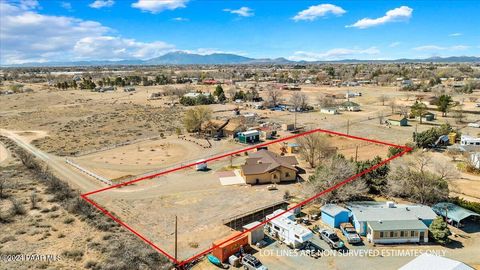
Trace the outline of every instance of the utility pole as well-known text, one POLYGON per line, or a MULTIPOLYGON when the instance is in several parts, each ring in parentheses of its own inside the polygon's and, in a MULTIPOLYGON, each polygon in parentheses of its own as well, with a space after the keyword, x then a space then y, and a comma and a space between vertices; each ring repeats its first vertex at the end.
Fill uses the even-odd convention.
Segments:
POLYGON ((356 146, 355 155, 355 162, 357 162, 358 156, 358 145, 356 146))
POLYGON ((178 219, 176 214, 175 216, 175 260, 177 260, 177 258, 178 244, 177 246, 178 239, 177 234, 178 236, 178 229, 177 224, 178 226, 178 219))

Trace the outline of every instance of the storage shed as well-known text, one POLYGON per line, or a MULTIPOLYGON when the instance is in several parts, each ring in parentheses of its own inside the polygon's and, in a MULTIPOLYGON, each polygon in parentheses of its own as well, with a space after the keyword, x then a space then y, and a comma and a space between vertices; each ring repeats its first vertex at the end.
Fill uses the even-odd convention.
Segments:
POLYGON ((251 130, 247 131, 238 133, 238 138, 239 142, 244 143, 254 143, 259 142, 260 138, 260 132, 257 130, 251 130))
POLYGON ((386 122, 390 125, 393 126, 408 126, 408 119, 406 117, 402 116, 393 116, 389 118, 388 118, 386 122))
POLYGON ((248 242, 250 245, 254 245, 260 241, 263 240, 264 236, 264 225, 260 225, 261 223, 257 221, 254 222, 243 226, 244 231, 254 228, 253 230, 250 231, 246 233, 248 236, 248 242), (259 226, 255 228, 254 227, 256 226, 259 226))
POLYGON ((218 241, 213 242, 213 247, 212 254, 216 257, 222 262, 227 261, 230 256, 240 251, 242 247, 248 246, 248 235, 240 232, 236 232, 222 239, 216 240, 218 241), (225 241, 232 238, 233 239, 226 242, 225 241))
POLYGON ((333 228, 339 228, 340 223, 349 222, 349 214, 350 212, 346 209, 340 206, 333 204, 325 204, 321 209, 321 220, 326 224, 333 228))

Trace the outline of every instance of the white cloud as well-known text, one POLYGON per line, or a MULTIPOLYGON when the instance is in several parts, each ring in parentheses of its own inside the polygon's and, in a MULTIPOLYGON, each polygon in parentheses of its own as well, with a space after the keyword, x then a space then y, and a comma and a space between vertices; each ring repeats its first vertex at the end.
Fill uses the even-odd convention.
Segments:
POLYGON ((70 2, 60 2, 61 7, 67 10, 68 11, 73 11, 72 6, 70 2))
POLYGON ((247 54, 248 53, 237 51, 226 51, 213 48, 197 48, 199 49, 191 50, 180 50, 183 52, 191 54, 208 55, 217 53, 218 54, 234 54, 242 56, 246 56, 247 54))
POLYGON ((101 9, 99 8, 109 7, 113 6, 115 3, 115 1, 113 0, 96 0, 89 5, 92 8, 101 9))
POLYGON ((36 0, 20 0, 18 7, 24 10, 28 10, 38 8, 40 7, 39 2, 36 0))
POLYGON ((235 10, 231 9, 225 9, 222 11, 233 13, 231 14, 236 14, 243 17, 249 17, 254 15, 253 10, 251 8, 247 7, 242 7, 240 8, 235 10))
POLYGON ((189 20, 188 18, 180 17, 176 17, 172 19, 172 20, 180 22, 190 21, 189 20))
POLYGON ((352 49, 342 48, 337 48, 333 49, 323 52, 318 53, 312 52, 300 51, 296 51, 293 55, 289 57, 289 60, 299 61, 300 60, 310 61, 331 60, 338 60, 350 58, 362 58, 365 56, 369 56, 376 55, 380 53, 379 49, 375 47, 369 47, 371 48, 363 49, 356 48, 352 49))
POLYGON ((134 58, 139 59, 146 59, 160 56, 173 49, 173 46, 164 42, 159 41, 150 43, 139 42, 132 39, 128 39, 111 36, 99 36, 97 37, 86 37, 78 40, 74 46, 73 51, 77 58, 78 59, 107 59, 111 60, 128 59, 134 58))
POLYGON ((114 31, 98 22, 84 20, 72 17, 43 15, 33 9, 27 10, 19 4, 15 5, 0 1, 0 46, 1 64, 17 64, 29 62, 88 60, 129 59, 137 58, 146 59, 158 56, 173 49, 174 46, 161 41, 147 43, 112 35, 114 31))
POLYGON ((294 21, 302 21, 300 20, 312 21, 318 18, 319 17, 323 17, 329 14, 333 14, 338 16, 342 15, 347 12, 342 8, 338 6, 330 4, 319 4, 321 5, 311 6, 307 9, 299 12, 293 18, 294 21))
POLYGON ((413 9, 407 6, 402 6, 397 8, 387 11, 385 15, 381 17, 373 19, 369 18, 364 18, 351 25, 347 25, 346 27, 353 27, 357 28, 362 29, 368 28, 392 22, 407 21, 411 18, 413 9))
POLYGON ((389 47, 394 48, 394 47, 398 47, 401 43, 402 42, 393 42, 389 44, 389 47))
POLYGON ((464 35, 461 33, 456 32, 458 33, 453 33, 448 36, 452 37, 456 37, 464 35))
POLYGON ((446 51, 444 50, 455 51, 466 50, 470 48, 470 46, 462 45, 456 45, 448 47, 444 46, 432 45, 425 45, 421 46, 413 48, 413 50, 420 51, 446 51))
POLYGON ((149 12, 153 14, 156 14, 166 10, 173 10, 178 8, 182 8, 186 7, 186 2, 187 4, 188 0, 139 0, 131 5, 133 8, 137 8, 145 12, 149 12))

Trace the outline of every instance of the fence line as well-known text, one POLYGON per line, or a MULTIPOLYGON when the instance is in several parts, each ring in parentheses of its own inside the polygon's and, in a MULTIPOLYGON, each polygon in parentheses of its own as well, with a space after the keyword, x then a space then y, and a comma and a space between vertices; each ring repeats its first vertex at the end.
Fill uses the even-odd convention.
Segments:
POLYGON ((140 142, 150 140, 156 139, 162 137, 160 135, 156 135, 150 137, 142 138, 130 141, 123 142, 116 144, 115 144, 98 149, 96 149, 86 150, 75 154, 74 156, 77 157, 83 156, 91 154, 105 151, 117 148, 118 147, 124 146, 140 142))
POLYGON ((70 165, 74 167, 84 173, 88 175, 109 185, 112 185, 112 181, 106 178, 92 172, 82 167, 78 164, 66 158, 65 157, 65 162, 70 165))

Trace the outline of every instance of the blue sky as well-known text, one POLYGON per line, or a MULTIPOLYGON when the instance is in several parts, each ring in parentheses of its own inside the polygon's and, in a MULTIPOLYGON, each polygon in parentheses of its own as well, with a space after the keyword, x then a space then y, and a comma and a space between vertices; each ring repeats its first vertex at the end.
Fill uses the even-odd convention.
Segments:
POLYGON ((293 1, 253 0, 237 1, 167 0, 80 0, 72 1, 0 0, 0 63, 7 64, 28 62, 92 60, 147 59, 172 51, 180 50, 195 53, 229 52, 256 58, 271 57, 284 57, 295 60, 379 59, 420 58, 435 56, 468 55, 480 56, 480 15, 480 4, 477 0, 465 1, 396 1, 392 0, 376 1, 293 1))

